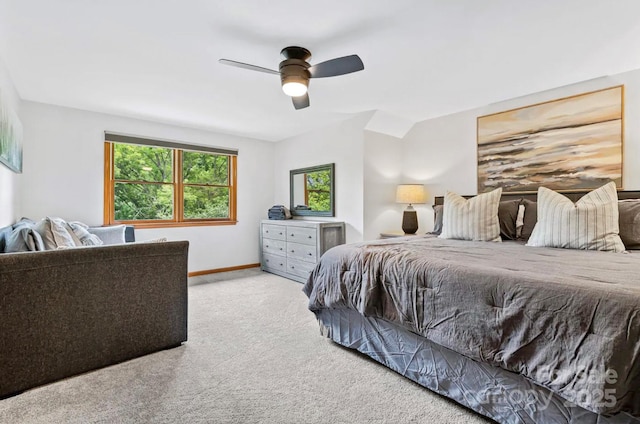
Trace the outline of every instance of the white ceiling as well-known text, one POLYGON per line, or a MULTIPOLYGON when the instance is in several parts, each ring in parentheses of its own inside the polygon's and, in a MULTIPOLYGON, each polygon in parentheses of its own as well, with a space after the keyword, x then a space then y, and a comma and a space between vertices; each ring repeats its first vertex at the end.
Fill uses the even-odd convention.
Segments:
POLYGON ((640 68, 640 0, 337 0, 309 1, 223 0, 0 0, 0 53, 22 99, 169 123, 274 141, 322 127, 362 111, 379 110, 405 120, 418 121, 580 81, 640 68), (356 52, 362 58, 366 70, 341 77, 310 80, 311 108, 296 111, 281 90, 279 77, 221 65, 216 60, 225 58, 277 69, 280 49, 289 45, 302 45, 313 52, 311 64, 356 52))

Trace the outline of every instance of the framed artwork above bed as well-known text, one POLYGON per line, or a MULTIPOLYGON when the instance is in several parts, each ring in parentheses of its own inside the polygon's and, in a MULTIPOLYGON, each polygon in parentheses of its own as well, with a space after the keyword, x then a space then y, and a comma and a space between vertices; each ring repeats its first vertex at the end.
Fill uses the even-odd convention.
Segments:
POLYGON ((622 189, 623 125, 623 85, 478 117, 477 121, 478 193, 487 192, 501 186, 504 192, 534 192, 541 186, 556 190, 571 190, 594 189, 614 180, 618 189, 622 189))

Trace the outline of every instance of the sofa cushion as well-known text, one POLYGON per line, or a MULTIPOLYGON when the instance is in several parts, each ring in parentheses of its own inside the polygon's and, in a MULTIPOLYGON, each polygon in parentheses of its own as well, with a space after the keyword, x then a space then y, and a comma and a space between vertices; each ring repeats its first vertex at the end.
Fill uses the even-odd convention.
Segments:
POLYGON ((36 223, 33 228, 41 235, 46 250, 53 250, 62 247, 75 247, 77 243, 67 228, 65 221, 59 218, 47 217, 36 223))
POLYGON ((75 222, 69 222, 68 224, 71 229, 73 235, 75 235, 79 239, 81 246, 95 246, 104 244, 102 240, 95 234, 91 234, 88 230, 89 227, 82 223, 77 221, 75 222))
POLYGON ((13 231, 12 226, 8 226, 6 227, 0 228, 0 252, 5 252, 6 241, 9 236, 12 232, 13 231))
POLYGON ((89 232, 97 236, 102 240, 105 245, 120 244, 125 243, 125 225, 113 225, 115 226, 97 227, 92 227, 88 228, 89 232))
POLYGON ((10 232, 6 234, 5 244, 3 252, 7 253, 20 252, 37 251, 46 250, 42 239, 38 233, 34 230, 33 225, 29 222, 20 221, 12 226, 10 232))

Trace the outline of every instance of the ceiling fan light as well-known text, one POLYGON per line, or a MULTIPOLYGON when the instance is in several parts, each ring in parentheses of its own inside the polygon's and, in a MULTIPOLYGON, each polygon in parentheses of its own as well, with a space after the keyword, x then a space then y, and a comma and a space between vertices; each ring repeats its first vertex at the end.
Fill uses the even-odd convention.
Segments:
POLYGON ((307 93, 307 85, 301 82, 293 81, 295 82, 287 82, 282 85, 282 88, 285 94, 292 97, 296 97, 301 96, 307 93))

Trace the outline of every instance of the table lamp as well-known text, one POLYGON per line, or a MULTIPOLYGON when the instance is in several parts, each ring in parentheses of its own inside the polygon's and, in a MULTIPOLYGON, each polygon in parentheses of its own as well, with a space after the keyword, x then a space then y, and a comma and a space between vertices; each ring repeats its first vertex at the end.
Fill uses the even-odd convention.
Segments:
POLYGON ((396 197, 396 203, 408 203, 409 205, 403 214, 402 229, 405 234, 415 234, 418 229, 418 224, 417 213, 411 204, 417 204, 426 203, 426 192, 423 184, 400 184, 397 186, 396 197))

